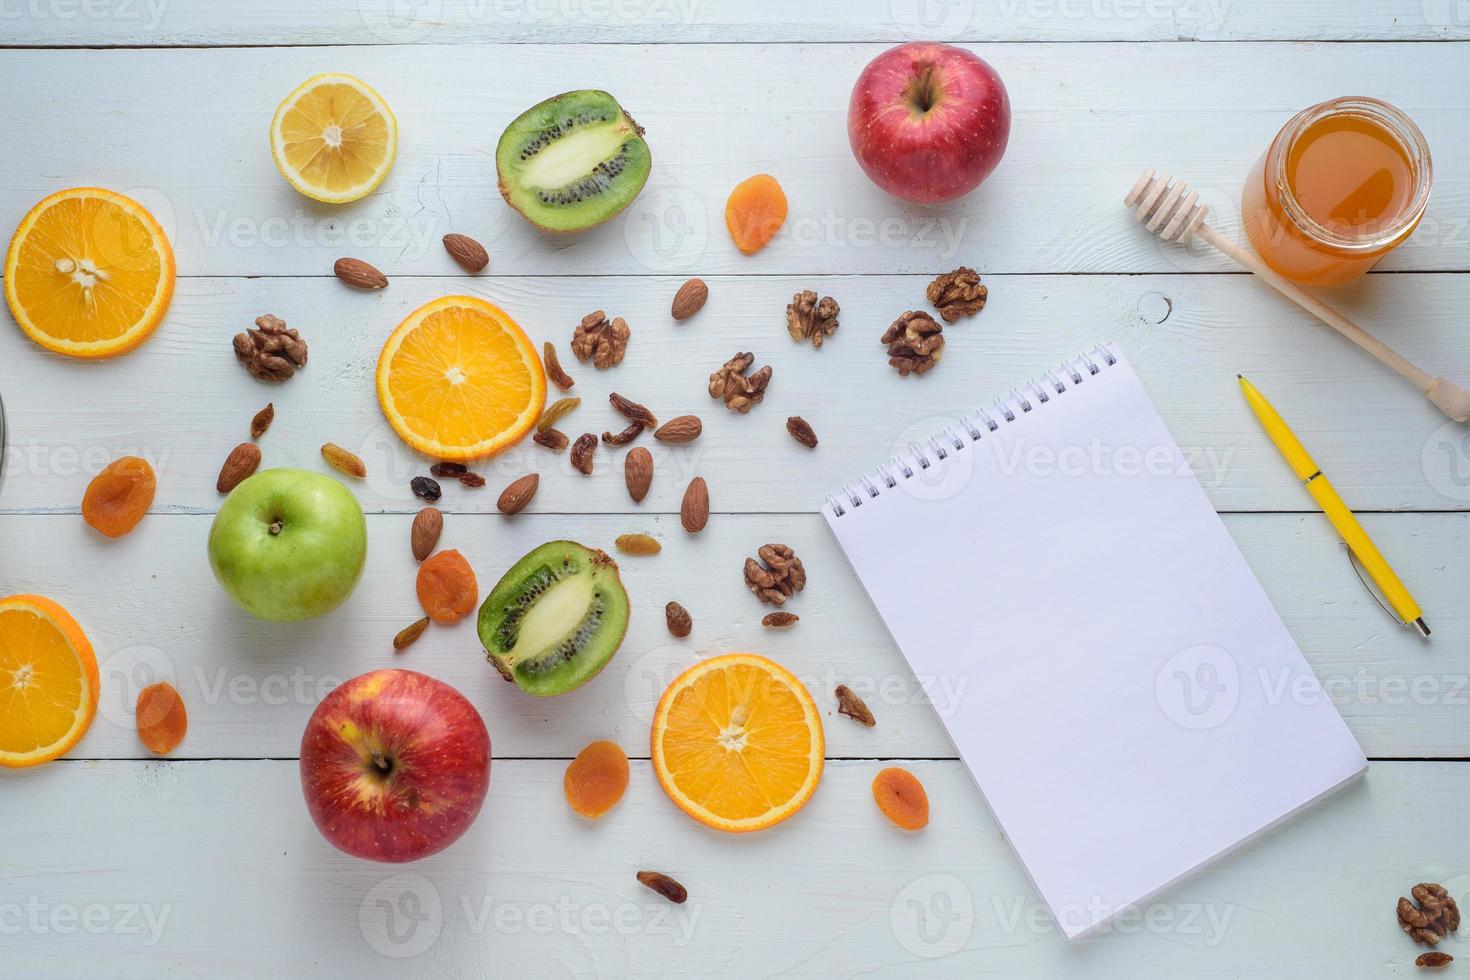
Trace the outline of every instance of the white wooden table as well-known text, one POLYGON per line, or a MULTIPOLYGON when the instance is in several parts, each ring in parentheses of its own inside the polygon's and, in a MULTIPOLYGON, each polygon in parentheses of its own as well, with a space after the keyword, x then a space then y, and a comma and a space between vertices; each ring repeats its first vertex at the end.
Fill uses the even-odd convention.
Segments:
POLYGON ((1338 94, 1375 94, 1406 108, 1429 137, 1437 170, 1429 215, 1411 243, 1334 301, 1414 358, 1470 381, 1470 12, 1460 0, 1139 0, 1135 2, 871 0, 718 3, 710 0, 258 0, 0 0, 1 228, 54 189, 96 183, 137 196, 166 224, 178 256, 178 291, 165 326, 136 354, 93 365, 52 358, 0 324, 0 384, 13 428, 0 502, 0 591, 54 595, 80 617, 102 663, 103 708, 69 759, 0 777, 0 976, 350 976, 916 974, 1067 976, 1409 976, 1417 952, 1392 919, 1395 898, 1421 879, 1469 893, 1470 440, 1394 377, 1215 256, 1160 247, 1127 219, 1119 199, 1145 165, 1169 168, 1200 188, 1229 229, 1243 173, 1293 111, 1338 94), (1100 937, 1070 946, 1057 935, 926 704, 964 692, 912 678, 815 514, 823 493, 913 434, 1101 338, 1124 344, 1231 530, 1373 763, 1366 781, 1185 883, 1100 937), (407 479, 423 468, 387 431, 370 390, 375 354, 394 323, 429 297, 465 291, 486 295, 562 348, 581 314, 600 307, 626 317, 635 331, 627 361, 611 375, 580 371, 581 429, 613 425, 600 397, 613 385, 665 415, 700 413, 707 434, 691 447, 655 449, 659 473, 648 501, 633 508, 615 471, 588 480, 529 444, 485 466, 491 488, 446 493, 447 536, 489 583, 529 546, 562 535, 607 548, 616 533, 646 529, 669 541, 661 557, 622 562, 636 612, 624 649, 596 682, 551 704, 521 696, 487 668, 468 620, 393 657, 388 638, 415 617, 407 479), (330 849, 306 819, 294 760, 304 722, 321 695, 345 677, 392 663, 438 675, 472 696, 487 720, 497 754, 487 808, 466 838, 435 858, 402 868, 358 862, 330 849), (824 706, 830 762, 812 805, 781 828, 735 840, 693 824, 661 795, 647 763, 647 720, 665 681, 696 657, 738 649, 765 651, 803 676, 824 706), (350 603, 325 619, 288 628, 246 619, 213 584, 204 554, 219 461, 270 398, 278 419, 264 442, 267 464, 319 467, 322 441, 360 447, 373 474, 360 491, 373 539, 365 579, 350 603), (890 43, 923 36, 970 44, 1003 74, 1016 111, 1008 158, 981 190, 943 210, 908 208, 871 187, 849 155, 844 127, 848 90, 860 67, 890 43), (649 131, 655 173, 627 215, 566 245, 540 239, 496 195, 491 151, 503 125, 540 97, 583 86, 611 89, 649 131), (316 206, 291 190, 271 165, 266 127, 278 99, 311 73, 355 72, 380 89, 401 120, 398 163, 378 194, 349 207, 316 206), (1377 608, 1236 394, 1234 372, 1247 370, 1292 421, 1422 601, 1436 634, 1425 646, 1377 608), (963 263, 985 274, 991 301, 980 317, 950 329, 945 365, 923 379, 898 379, 876 338, 933 275, 963 263), (87 479, 123 451, 151 457, 161 477, 155 510, 131 537, 105 542, 76 516, 87 479), (635 759, 629 796, 595 826, 570 815, 559 783, 567 760, 591 738, 616 738, 635 759), (770 634, 738 568, 764 541, 790 542, 810 569, 797 629, 770 634), (745 258, 722 230, 723 197, 741 177, 776 173, 792 198, 792 219, 772 248, 745 258), (231 336, 264 311, 282 315, 311 342, 310 368, 270 390, 249 380, 230 355, 231 336), (136 740, 130 706, 140 684, 170 678, 190 705, 189 737, 169 761, 151 760, 136 740), (927 783, 935 819, 917 836, 890 828, 869 801, 872 774, 897 758, 927 783), (729 416, 706 398, 705 375, 738 348, 777 368, 768 400, 747 417, 729 416), (842 330, 818 353, 785 337, 783 306, 802 287, 839 299, 842 330), (678 493, 695 471, 709 478, 716 515, 698 539, 677 530, 678 493), (532 510, 509 523, 493 512, 497 487, 533 467, 545 477, 532 510), (464 278, 438 245, 448 231, 474 234, 493 254, 489 275, 464 278), (344 253, 376 263, 393 281, 381 294, 353 293, 330 276, 344 253), (710 281, 708 308, 680 328, 667 317, 672 290, 690 274, 710 281), (664 868, 688 884, 690 903, 674 910, 633 881, 638 867, 664 868), (836 682, 865 693, 880 722, 870 731, 834 714, 836 682), (684 643, 667 636, 659 609, 672 597, 690 607, 697 625, 684 643), (793 413, 811 419, 823 443, 809 454, 781 431, 793 413))

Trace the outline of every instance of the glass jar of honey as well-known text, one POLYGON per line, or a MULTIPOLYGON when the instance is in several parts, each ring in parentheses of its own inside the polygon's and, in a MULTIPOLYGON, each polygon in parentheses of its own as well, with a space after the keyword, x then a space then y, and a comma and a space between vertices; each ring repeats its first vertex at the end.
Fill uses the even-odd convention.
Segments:
POLYGON ((1262 259, 1281 275, 1306 286, 1343 283, 1364 274, 1387 253, 1410 236, 1425 212, 1432 179, 1431 154, 1421 131, 1404 113, 1386 102, 1366 97, 1348 97, 1318 104, 1300 112, 1281 129, 1248 176, 1242 194, 1242 218, 1249 240, 1262 259))

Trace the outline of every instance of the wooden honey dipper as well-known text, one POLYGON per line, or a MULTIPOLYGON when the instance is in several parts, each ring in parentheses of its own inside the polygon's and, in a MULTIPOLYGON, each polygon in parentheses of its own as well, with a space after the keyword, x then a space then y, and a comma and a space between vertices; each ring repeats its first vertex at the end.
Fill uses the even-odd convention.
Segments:
POLYGON ((1470 420, 1470 391, 1442 377, 1432 376, 1390 348, 1352 321, 1270 268, 1254 253, 1235 244, 1207 224, 1208 207, 1198 203, 1198 194, 1179 181, 1170 184, 1170 174, 1157 174, 1151 168, 1143 174, 1125 197, 1125 204, 1134 210, 1135 217, 1145 228, 1165 241, 1187 244, 1192 237, 1201 239, 1265 281, 1277 290, 1411 382, 1448 417, 1459 422, 1470 420))

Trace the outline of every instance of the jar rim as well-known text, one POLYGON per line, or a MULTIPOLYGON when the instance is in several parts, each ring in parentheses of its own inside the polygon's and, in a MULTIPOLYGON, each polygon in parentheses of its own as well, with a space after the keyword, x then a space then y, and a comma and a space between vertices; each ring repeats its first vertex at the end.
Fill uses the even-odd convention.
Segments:
POLYGON ((1416 226, 1426 209, 1432 182, 1432 161, 1428 144, 1419 128, 1406 114, 1388 102, 1370 97, 1351 96, 1326 101, 1302 110, 1283 127, 1277 138, 1278 147, 1273 176, 1283 209, 1293 222, 1317 240, 1345 251, 1373 251, 1395 244, 1416 226), (1347 234, 1328 228, 1310 215, 1295 194, 1287 177, 1287 162, 1296 143, 1309 127, 1323 119, 1349 115, 1366 117, 1379 125, 1400 142, 1411 165, 1415 180, 1412 198, 1390 225, 1380 230, 1359 234, 1347 234))

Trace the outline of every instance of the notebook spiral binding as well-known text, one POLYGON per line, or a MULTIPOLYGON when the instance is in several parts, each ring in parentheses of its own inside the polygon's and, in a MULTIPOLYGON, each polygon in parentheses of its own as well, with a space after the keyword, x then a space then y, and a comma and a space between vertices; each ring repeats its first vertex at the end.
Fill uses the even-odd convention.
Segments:
POLYGON ((979 442, 986 432, 993 432, 1044 405, 1118 361, 1107 345, 1099 345, 1063 362, 1058 369, 1045 371, 1041 376, 1011 390, 1007 398, 996 398, 990 406, 980 408, 920 442, 911 445, 907 454, 901 454, 828 497, 826 503, 835 517, 842 517, 851 509, 858 509, 867 500, 879 497, 885 489, 894 489, 903 481, 948 459, 951 454, 963 451, 968 445, 979 442))

